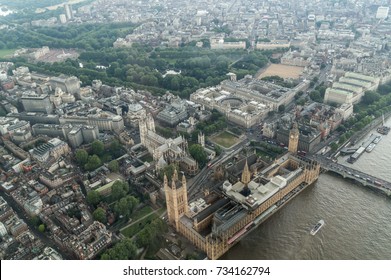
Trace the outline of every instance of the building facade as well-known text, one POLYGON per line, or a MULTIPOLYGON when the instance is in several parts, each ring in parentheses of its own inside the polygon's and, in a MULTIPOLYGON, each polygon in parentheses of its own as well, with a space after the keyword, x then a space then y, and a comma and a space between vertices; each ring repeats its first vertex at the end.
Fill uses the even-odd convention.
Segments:
POLYGON ((381 80, 378 78, 352 72, 346 72, 343 77, 340 78, 338 82, 334 82, 331 88, 327 88, 325 93, 324 102, 327 103, 333 103, 342 104, 346 103, 355 104, 361 101, 361 97, 362 98, 366 91, 376 90, 381 80))
POLYGON ((101 131, 110 131, 119 132, 123 131, 124 127, 124 122, 122 117, 109 112, 99 112, 95 114, 90 114, 86 116, 72 115, 65 115, 60 117, 59 120, 60 124, 73 124, 75 125, 82 124, 90 126, 95 126, 101 131))
POLYGON ((78 147, 84 143, 90 143, 99 138, 99 131, 97 126, 79 125, 65 124, 61 125, 53 124, 36 124, 32 126, 32 130, 34 135, 46 135, 50 137, 60 137, 63 139, 67 140, 71 147, 74 148, 78 147))
POLYGON ((53 111, 53 106, 47 94, 42 95, 32 94, 26 94, 21 97, 21 101, 24 108, 26 112, 42 112, 48 114, 52 113, 53 111))

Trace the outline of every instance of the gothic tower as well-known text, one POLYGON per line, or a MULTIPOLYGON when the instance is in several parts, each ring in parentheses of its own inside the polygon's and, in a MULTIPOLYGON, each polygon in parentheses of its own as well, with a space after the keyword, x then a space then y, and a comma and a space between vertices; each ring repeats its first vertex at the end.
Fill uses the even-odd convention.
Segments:
POLYGON ((293 125, 292 129, 290 130, 289 137, 289 142, 288 151, 295 154, 296 153, 297 153, 299 138, 299 132, 298 127, 296 121, 293 125))
POLYGON ((198 137, 198 143, 203 147, 205 147, 205 135, 201 132, 199 132, 198 137))
POLYGON ((247 185, 251 180, 251 172, 249 170, 248 164, 247 159, 242 173, 241 180, 243 184, 247 185))
POLYGON ((155 125, 154 120, 151 114, 148 114, 147 117, 146 123, 148 130, 155 132, 156 132, 155 129, 155 125))
POLYGON ((179 227, 179 220, 183 215, 188 213, 187 183, 184 174, 181 181, 179 180, 177 170, 175 169, 171 182, 168 181, 166 174, 164 177, 164 187, 166 199, 166 203, 169 222, 176 227, 177 231, 179 227))
POLYGON ((142 120, 141 121, 140 119, 139 124, 140 140, 141 144, 145 146, 146 144, 147 128, 147 124, 145 119, 142 120))

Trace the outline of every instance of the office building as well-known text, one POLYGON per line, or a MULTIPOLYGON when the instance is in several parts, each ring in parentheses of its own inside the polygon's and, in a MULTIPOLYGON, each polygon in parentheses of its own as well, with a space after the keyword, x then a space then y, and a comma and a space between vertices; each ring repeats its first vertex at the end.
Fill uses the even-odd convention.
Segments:
POLYGON ((32 93, 27 93, 22 96, 21 99, 22 104, 26 112, 40 112, 44 113, 49 114, 53 112, 53 106, 47 94, 39 95, 32 93))
POLYGON ((379 6, 381 7, 378 7, 376 15, 376 19, 386 19, 388 17, 389 11, 389 7, 383 6, 379 6))
POLYGON ((359 102, 365 93, 367 91, 371 91, 376 90, 379 84, 380 80, 379 78, 369 76, 352 72, 346 72, 344 76, 340 78, 338 82, 334 82, 331 88, 327 88, 325 93, 324 102, 327 103, 336 103, 338 104, 351 103, 355 104, 359 102))
POLYGON ((60 125, 54 124, 36 124, 32 126, 32 130, 34 135, 46 135, 50 137, 59 137, 67 141, 72 148, 76 148, 83 144, 90 143, 99 138, 99 131, 97 126, 93 126, 72 124, 64 124, 60 125))
POLYGON ((69 20, 73 19, 73 13, 72 6, 69 4, 65 4, 64 7, 66 19, 69 20))
POLYGON ((59 88, 64 92, 72 94, 79 94, 80 92, 80 81, 77 77, 73 76, 69 77, 64 75, 61 75, 57 77, 51 77, 49 81, 50 84, 53 90, 57 88, 59 88))

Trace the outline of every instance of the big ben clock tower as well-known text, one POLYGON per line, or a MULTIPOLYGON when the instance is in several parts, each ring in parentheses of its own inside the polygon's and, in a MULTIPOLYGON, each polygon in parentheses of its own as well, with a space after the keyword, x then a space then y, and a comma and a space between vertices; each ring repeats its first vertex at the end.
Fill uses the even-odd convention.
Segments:
POLYGON ((299 132, 298 127, 296 121, 293 125, 292 129, 290 131, 289 136, 289 140, 288 151, 295 154, 296 153, 297 153, 299 138, 299 132))

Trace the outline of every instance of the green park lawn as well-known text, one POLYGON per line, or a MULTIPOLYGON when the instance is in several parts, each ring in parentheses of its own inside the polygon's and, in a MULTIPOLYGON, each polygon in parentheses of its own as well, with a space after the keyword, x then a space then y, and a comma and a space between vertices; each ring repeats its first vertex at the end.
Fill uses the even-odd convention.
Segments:
POLYGON ((0 49, 0 58, 4 58, 8 56, 11 56, 15 51, 15 49, 0 49))
POLYGON ((149 216, 130 226, 125 228, 126 229, 121 230, 121 232, 124 236, 128 237, 132 237, 141 231, 146 225, 151 223, 153 220, 158 218, 158 216, 157 214, 153 214, 149 216))
POLYGON ((147 215, 153 211, 153 209, 149 206, 145 206, 140 209, 134 212, 130 217, 133 220, 131 221, 135 221, 147 215))
POLYGON ((223 132, 219 134, 212 137, 211 140, 217 144, 226 148, 228 148, 239 142, 239 138, 233 134, 226 131, 223 132))
POLYGON ((164 207, 160 209, 155 213, 151 214, 152 215, 147 216, 147 215, 151 213, 153 211, 151 207, 147 206, 143 208, 142 208, 136 212, 131 216, 132 220, 130 224, 135 221, 145 216, 146 216, 145 218, 132 225, 127 227, 125 226, 121 231, 122 234, 127 237, 132 237, 142 230, 146 225, 150 223, 154 220, 160 217, 161 213, 162 215, 166 209, 164 207))

